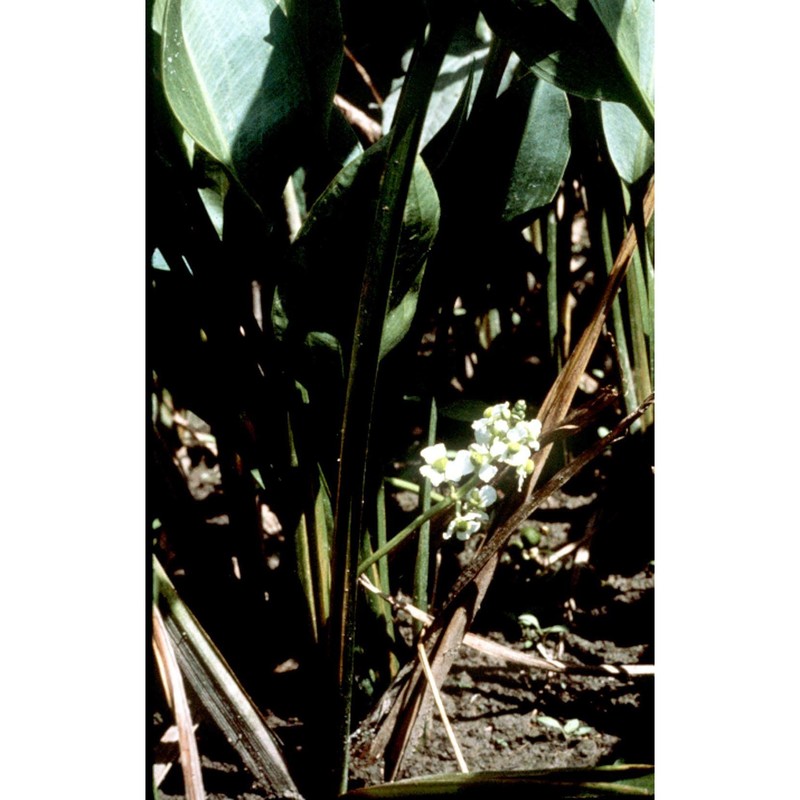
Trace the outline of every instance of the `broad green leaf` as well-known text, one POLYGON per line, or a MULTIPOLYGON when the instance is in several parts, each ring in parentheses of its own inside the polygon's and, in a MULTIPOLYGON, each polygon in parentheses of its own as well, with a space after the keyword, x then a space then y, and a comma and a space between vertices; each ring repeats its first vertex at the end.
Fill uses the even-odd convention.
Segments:
POLYGON ((652 107, 654 102, 652 78, 654 35, 654 0, 588 0, 616 48, 621 62, 630 82, 642 94, 642 101, 652 107))
MULTIPOLYGON (((652 0, 591 0, 593 7, 617 46, 621 61, 647 102, 652 105, 654 88, 654 5, 652 0)), ((653 140, 637 118, 627 106, 609 102, 602 104, 602 118, 604 133, 611 158, 619 175, 628 183, 633 183, 643 176, 653 164, 653 140)))
MULTIPOLYGON (((625 103, 631 108, 649 132, 654 130, 654 106, 620 55, 614 40, 588 0, 543 4, 530 0, 484 0, 482 10, 496 34, 504 38, 528 67, 539 77, 572 94, 587 98, 625 103)), ((625 53, 629 52, 626 24, 625 53)))
MULTIPOLYGON (((363 235, 373 218, 385 144, 382 140, 344 168, 313 206, 291 249, 285 278, 279 285, 273 310, 273 324, 278 335, 292 337, 305 336, 308 331, 326 332, 340 342, 345 353, 349 349, 366 254, 366 240, 363 235)), ((422 160, 418 156, 409 190, 389 307, 381 345, 381 357, 398 343, 408 330, 415 310, 426 257, 438 229, 439 205, 434 185, 422 160)))
POLYGON ((654 160, 654 143, 637 118, 627 106, 619 103, 603 102, 601 106, 602 123, 604 135, 611 159, 620 177, 629 184, 637 181, 650 169, 654 160))
POLYGON ((193 139, 246 185, 263 181, 268 161, 270 166, 270 190, 280 186, 292 169, 288 165, 294 160, 288 149, 287 133, 301 118, 307 98, 306 84, 297 46, 284 13, 274 0, 167 0, 163 29, 162 76, 167 97, 174 114, 193 139))
POLYGON ((467 423, 471 423, 476 420, 481 418, 485 410, 491 403, 487 401, 467 399, 462 399, 446 405, 439 409, 439 415, 451 419, 467 423))
MULTIPOLYGON (((511 173, 502 216, 505 221, 510 221, 547 204, 552 200, 559 186, 571 152, 569 134, 570 111, 566 95, 562 90, 544 81, 537 81, 533 91, 518 148, 511 173)), ((524 91, 519 85, 510 91, 524 91)))
POLYGON ((227 174, 220 164, 212 159, 201 149, 195 149, 192 160, 194 174, 198 176, 198 192, 211 222, 220 240, 223 238, 225 200, 228 193, 230 182, 227 174))

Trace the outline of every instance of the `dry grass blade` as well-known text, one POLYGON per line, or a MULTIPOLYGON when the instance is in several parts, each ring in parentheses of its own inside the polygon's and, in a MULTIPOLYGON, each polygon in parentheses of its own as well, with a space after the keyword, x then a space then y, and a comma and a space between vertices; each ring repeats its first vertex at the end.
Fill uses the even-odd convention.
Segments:
POLYGON ((292 779, 276 741, 261 713, 239 683, 234 674, 187 606, 183 603, 155 555, 153 561, 154 600, 163 614, 164 624, 174 649, 181 673, 211 719, 226 736, 258 783, 274 797, 300 800, 301 796, 292 779))
POLYGON ((622 437, 630 427, 654 402, 653 394, 635 411, 626 417, 608 434, 578 456, 565 466, 542 487, 536 490, 503 522, 499 524, 490 538, 463 571, 454 585, 444 609, 448 608, 480 572, 491 559, 496 557, 513 533, 533 512, 541 503, 564 485, 607 448, 622 437))
MULTIPOLYGON (((551 388, 539 412, 539 417, 544 429, 556 427, 567 413, 579 384, 580 377, 585 370, 598 339, 614 299, 620 289, 632 256, 637 246, 637 239, 634 226, 630 226, 612 268, 606 287, 589 325, 582 335, 570 357, 551 388)), ((643 201, 643 217, 645 226, 648 225, 654 210, 654 180, 653 178, 643 201)))
MULTIPOLYGON (((534 489, 553 446, 552 441, 543 447, 526 490, 526 499, 499 524, 496 530, 456 584, 445 607, 429 633, 431 670, 439 687, 443 684, 465 635, 481 604, 498 564, 500 548, 518 525, 528 517, 534 508, 620 435, 652 403, 652 397, 603 440, 558 473, 546 486, 534 493, 534 489)), ((606 317, 620 288, 636 245, 636 231, 631 226, 623 242, 603 294, 590 322, 547 395, 539 412, 544 434, 549 436, 563 424, 591 355, 602 331, 606 317)), ((394 780, 400 769, 405 755, 421 735, 422 725, 431 711, 432 694, 418 662, 375 735, 370 753, 376 758, 383 756, 386 780, 394 780)), ((654 179, 644 199, 643 215, 645 226, 650 222, 654 208, 654 179)))
POLYGON ((153 641, 163 682, 175 719, 178 731, 179 751, 187 800, 204 800, 205 796, 199 755, 189 707, 179 667, 161 614, 154 604, 152 613, 153 631, 153 641))
MULTIPOLYGON (((171 725, 164 733, 161 737, 155 749, 153 760, 153 781, 155 786, 159 787, 175 762, 179 760, 178 747, 179 737, 177 725, 171 725)), ((198 727, 196 722, 193 727, 195 733, 198 727)))
MULTIPOLYGON (((499 558, 501 549, 513 532, 533 511, 543 501, 575 475, 612 443, 621 437, 630 426, 653 402, 652 396, 635 412, 621 421, 614 430, 563 468, 543 487, 535 492, 502 523, 464 571, 454 586, 446 604, 426 634, 431 643, 429 661, 438 687, 443 684, 458 651, 491 583, 499 558)), ((433 697, 420 665, 417 661, 412 672, 406 673, 407 681, 377 731, 370 749, 371 756, 376 759, 384 758, 385 778, 393 781, 400 769, 406 754, 419 737, 423 723, 431 708, 433 697)))

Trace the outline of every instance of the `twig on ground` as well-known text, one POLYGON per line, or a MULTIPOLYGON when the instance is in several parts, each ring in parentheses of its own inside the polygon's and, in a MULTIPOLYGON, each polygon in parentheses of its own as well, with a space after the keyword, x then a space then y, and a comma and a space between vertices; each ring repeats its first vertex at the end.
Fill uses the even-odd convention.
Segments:
MULTIPOLYGON (((622 679, 655 675, 654 665, 639 664, 623 665, 602 664, 598 665, 576 665, 548 659, 539 658, 471 633, 466 633, 463 644, 488 656, 533 668, 565 674, 606 676, 622 679)), ((396 609, 401 610, 426 625, 433 623, 433 617, 404 600, 386 594, 380 591, 365 575, 361 575, 359 581, 366 590, 378 595, 396 609)))
POLYGON ((362 110, 357 107, 337 93, 334 98, 334 103, 336 107, 340 109, 346 120, 352 125, 361 131, 370 143, 374 143, 380 139, 382 135, 382 129, 379 123, 362 110))
POLYGON ((382 97, 375 87, 369 74, 363 66, 355 57, 348 47, 344 45, 344 54, 351 62, 362 79, 370 91, 377 104, 381 107, 384 101, 382 97))
POLYGON ((426 652, 423 643, 419 642, 417 648, 419 657, 423 670, 431 688, 433 695, 434 701, 439 712, 449 740, 453 748, 459 767, 463 773, 468 773, 469 769, 466 763, 457 740, 448 719, 439 690, 430 669, 426 652))

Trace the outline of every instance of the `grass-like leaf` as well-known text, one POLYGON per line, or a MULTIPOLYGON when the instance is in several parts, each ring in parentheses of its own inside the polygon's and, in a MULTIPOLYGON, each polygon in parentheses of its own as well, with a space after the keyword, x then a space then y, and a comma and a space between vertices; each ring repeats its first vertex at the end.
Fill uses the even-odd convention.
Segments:
POLYGON ((477 772, 462 775, 452 774, 428 776, 354 790, 345 794, 345 798, 363 798, 367 800, 405 800, 412 798, 452 797, 479 798, 493 797, 549 800, 553 798, 603 798, 621 796, 654 797, 654 773, 651 765, 622 765, 581 769, 560 769, 531 771, 477 772))
POLYGON ((263 717, 239 683, 230 668, 189 609, 182 601, 157 558, 153 556, 153 591, 154 601, 163 617, 182 675, 210 717, 228 739, 256 780, 277 797, 301 800, 301 796, 290 775, 276 742, 263 717))
POLYGON ((177 661, 159 609, 154 604, 152 618, 154 647, 169 703, 173 711, 178 732, 180 758, 187 800, 204 800, 205 796, 199 754, 195 737, 189 706, 177 661))
POLYGON ((364 507, 371 421, 377 375, 400 241, 406 199, 409 193, 427 105, 440 67, 454 31, 456 3, 452 0, 440 0, 431 6, 430 34, 410 68, 389 138, 366 256, 350 359, 340 451, 340 467, 336 494, 333 557, 332 608, 337 612, 332 618, 329 654, 334 669, 330 686, 337 689, 339 702, 335 708, 336 734, 330 750, 335 781, 340 791, 346 791, 349 760, 349 743, 354 662, 355 615, 359 553, 365 530, 364 507))

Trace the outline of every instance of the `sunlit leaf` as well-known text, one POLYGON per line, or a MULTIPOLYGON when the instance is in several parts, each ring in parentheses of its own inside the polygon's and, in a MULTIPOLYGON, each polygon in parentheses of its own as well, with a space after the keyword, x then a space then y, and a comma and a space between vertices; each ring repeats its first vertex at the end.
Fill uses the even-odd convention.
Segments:
POLYGON ((654 143, 637 118, 627 106, 618 103, 604 102, 601 109, 604 135, 612 161, 620 177, 628 183, 633 183, 643 176, 654 163, 654 143))
POLYGON ((251 184, 266 171, 268 157, 270 174, 277 186, 291 170, 287 164, 292 160, 284 150, 287 144, 287 130, 301 118, 307 97, 306 85, 297 46, 284 13, 274 0, 231 0, 221 3, 211 0, 167 0, 163 29, 162 76, 167 97, 174 114, 193 139, 246 184, 252 172, 251 184))
MULTIPOLYGON (((615 40, 623 65, 650 104, 654 100, 654 5, 651 0, 602 0, 590 0, 610 36, 615 40)), ((602 118, 604 133, 612 160, 620 176, 629 183, 633 183, 644 175, 653 164, 653 140, 634 113, 625 105, 608 102, 602 104, 602 118)))
MULTIPOLYGON (((502 218, 508 222, 550 202, 558 189, 571 152, 569 136, 570 111, 566 95, 562 90, 544 81, 536 81, 530 100, 508 186, 502 218)), ((525 88, 518 85, 513 92, 524 92, 525 88)))

